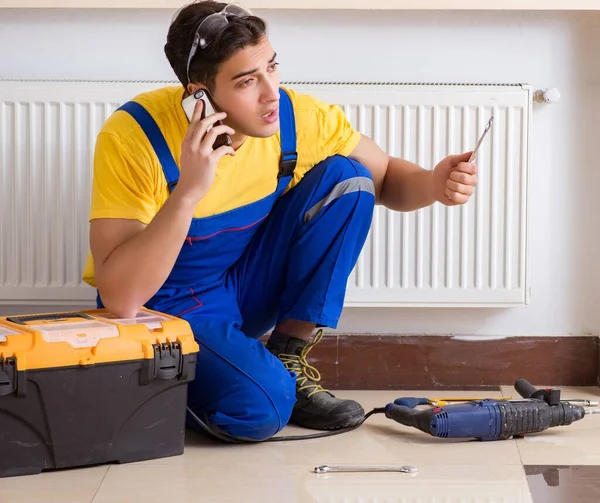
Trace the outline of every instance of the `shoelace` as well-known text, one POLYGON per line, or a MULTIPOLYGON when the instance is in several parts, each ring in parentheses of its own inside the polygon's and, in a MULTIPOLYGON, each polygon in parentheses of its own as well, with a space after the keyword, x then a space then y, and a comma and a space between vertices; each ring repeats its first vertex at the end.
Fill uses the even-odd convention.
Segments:
POLYGON ((307 398, 312 397, 316 393, 329 391, 317 383, 321 380, 321 375, 317 369, 308 363, 306 358, 311 349, 315 346, 322 340, 324 333, 321 328, 315 335, 312 342, 306 345, 301 351, 299 355, 293 354, 280 353, 279 358, 287 369, 297 374, 297 391, 312 390, 307 394, 307 398))

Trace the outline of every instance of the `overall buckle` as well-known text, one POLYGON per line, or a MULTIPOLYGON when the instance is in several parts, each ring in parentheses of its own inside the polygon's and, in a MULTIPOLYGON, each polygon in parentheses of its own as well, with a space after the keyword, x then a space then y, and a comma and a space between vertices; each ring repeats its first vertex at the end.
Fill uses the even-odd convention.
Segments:
POLYGON ((279 166, 279 178, 283 177, 292 176, 294 172, 296 166, 298 155, 296 151, 282 154, 280 159, 279 166))

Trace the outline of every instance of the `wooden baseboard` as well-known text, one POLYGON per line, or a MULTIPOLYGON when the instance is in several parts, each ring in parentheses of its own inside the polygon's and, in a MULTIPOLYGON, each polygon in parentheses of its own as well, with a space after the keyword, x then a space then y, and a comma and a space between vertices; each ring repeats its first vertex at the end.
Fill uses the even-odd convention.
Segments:
MULTIPOLYGON (((513 385, 517 378, 524 377, 535 385, 574 386, 599 386, 600 362, 599 340, 598 336, 532 337, 508 337, 503 339, 465 340, 448 336, 334 334, 327 334, 310 353, 308 359, 321 373, 323 386, 333 389, 475 389, 496 388, 501 385, 513 385)), ((0 306, 0 315, 63 311, 82 308, 73 306, 16 306, 0 306)))
POLYGON ((462 340, 447 336, 416 336, 328 334, 310 353, 308 359, 321 372, 323 385, 333 389, 410 389, 495 388, 501 385, 513 385, 518 378, 523 377, 537 385, 572 386, 598 386, 599 366, 599 341, 597 336, 555 337, 512 337, 494 340, 462 340))

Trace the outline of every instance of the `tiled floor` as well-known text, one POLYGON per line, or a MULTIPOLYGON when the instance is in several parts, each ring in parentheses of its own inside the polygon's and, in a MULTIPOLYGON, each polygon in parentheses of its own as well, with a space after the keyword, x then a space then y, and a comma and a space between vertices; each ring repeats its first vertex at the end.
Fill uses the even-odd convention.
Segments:
MULTIPOLYGON (((398 424, 378 415, 371 418, 358 430, 325 439, 245 445, 225 445, 189 432, 184 456, 125 465, 104 466, 21 477, 0 479, 0 503, 185 503, 189 502, 282 503, 339 503, 477 502, 498 503, 521 502, 538 503, 600 501, 600 467, 600 439, 600 415, 588 416, 578 423, 516 440, 490 442, 443 440, 398 424), (417 465, 418 474, 388 473, 313 473, 314 466, 324 464, 417 465)), ((367 410, 384 405, 398 396, 423 396, 423 392, 386 392, 339 392, 337 396, 348 396, 359 400, 367 410)), ((585 397, 600 400, 600 388, 563 388, 563 398, 585 397)), ((517 396, 510 387, 498 392, 485 392, 488 397, 517 396)), ((305 430, 288 428, 282 434, 309 433, 305 430)), ((457 392, 435 392, 435 396, 455 396, 457 392)), ((482 394, 470 391, 460 394, 474 397, 482 394)))

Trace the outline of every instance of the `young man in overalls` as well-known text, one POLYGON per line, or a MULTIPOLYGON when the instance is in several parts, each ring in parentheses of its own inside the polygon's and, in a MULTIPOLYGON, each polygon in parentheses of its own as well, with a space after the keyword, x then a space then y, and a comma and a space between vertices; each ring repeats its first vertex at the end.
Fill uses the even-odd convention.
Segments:
POLYGON ((385 154, 376 144, 353 129, 340 108, 281 87, 276 58, 263 21, 235 5, 204 1, 182 8, 170 27, 164 52, 182 85, 164 88, 137 96, 110 117, 97 138, 91 212, 91 255, 83 277, 98 289, 99 302, 120 317, 133 316, 141 306, 182 317, 190 323, 200 347, 196 375, 188 390, 189 425, 200 424, 221 438, 232 441, 261 441, 273 436, 290 421, 311 429, 335 429, 355 425, 364 418, 364 410, 356 401, 339 399, 319 385, 318 371, 307 363, 306 355, 323 333, 311 339, 315 327, 336 327, 342 310, 347 282, 369 230, 375 203, 400 211, 411 211, 438 202, 449 205, 466 203, 476 186, 475 165, 468 163, 469 153, 445 158, 431 171, 385 154), (202 101, 198 101, 190 122, 182 107, 182 99, 201 89, 208 91, 219 113, 203 118, 202 101), (226 132, 234 144, 213 149, 216 137, 226 132), (258 339, 272 330, 266 346, 258 339))

